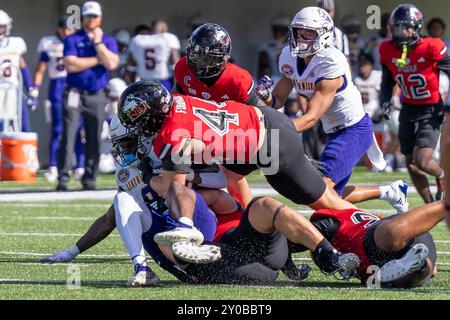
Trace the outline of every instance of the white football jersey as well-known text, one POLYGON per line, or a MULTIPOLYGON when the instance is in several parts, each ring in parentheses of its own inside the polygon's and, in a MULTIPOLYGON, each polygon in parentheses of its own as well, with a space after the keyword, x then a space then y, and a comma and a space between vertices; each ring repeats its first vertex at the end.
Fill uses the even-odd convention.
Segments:
POLYGON ((39 42, 37 50, 39 54, 45 53, 48 56, 49 60, 47 64, 49 78, 51 79, 62 78, 67 77, 67 72, 64 66, 63 59, 63 54, 64 44, 56 35, 43 37, 39 42))
POLYGON ((359 76, 355 78, 355 84, 362 96, 363 100, 363 104, 365 112, 372 116, 375 111, 379 106, 379 97, 380 87, 382 79, 382 72, 374 69, 368 79, 364 80, 359 76))
POLYGON ((357 123, 366 115, 363 109, 361 95, 353 82, 349 65, 346 57, 341 51, 333 47, 329 47, 317 53, 306 66, 304 60, 291 55, 289 46, 285 46, 280 57, 279 65, 280 73, 294 82, 294 86, 297 92, 308 100, 312 97, 315 91, 315 86, 320 80, 327 79, 334 79, 340 77, 344 77, 344 83, 338 90, 331 106, 321 119, 324 129, 326 133, 332 133, 339 128, 348 127, 357 123))
POLYGON ((152 199, 152 195, 145 192, 146 185, 143 181, 142 172, 136 167, 132 165, 124 167, 118 165, 115 176, 117 185, 118 187, 129 194, 141 205, 145 206, 146 202, 150 201, 152 199))
POLYGON ((180 50, 180 44, 178 40, 174 35, 167 33, 159 33, 161 34, 143 35, 137 35, 132 39, 129 47, 129 51, 137 65, 137 74, 141 80, 168 80, 171 76, 169 69, 169 63, 172 50, 180 50))
POLYGON ((3 39, 0 43, 0 82, 2 82, 14 85, 18 85, 18 72, 20 72, 20 58, 26 53, 27 49, 26 45, 24 41, 21 37, 8 37, 3 39))

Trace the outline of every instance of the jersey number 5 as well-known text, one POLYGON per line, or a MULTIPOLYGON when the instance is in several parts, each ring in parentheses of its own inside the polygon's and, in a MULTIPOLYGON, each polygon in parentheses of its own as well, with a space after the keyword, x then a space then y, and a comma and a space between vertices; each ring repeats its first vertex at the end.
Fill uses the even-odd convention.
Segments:
POLYGON ((428 99, 431 95, 429 90, 425 90, 426 86, 427 86, 427 82, 424 76, 420 74, 415 74, 409 75, 406 83, 404 74, 400 74, 396 76, 396 81, 401 88, 403 96, 410 99, 428 99))
POLYGON ((147 48, 146 50, 145 48, 144 55, 145 65, 147 70, 151 70, 155 69, 156 64, 155 55, 154 57, 155 51, 155 49, 153 48, 147 48))

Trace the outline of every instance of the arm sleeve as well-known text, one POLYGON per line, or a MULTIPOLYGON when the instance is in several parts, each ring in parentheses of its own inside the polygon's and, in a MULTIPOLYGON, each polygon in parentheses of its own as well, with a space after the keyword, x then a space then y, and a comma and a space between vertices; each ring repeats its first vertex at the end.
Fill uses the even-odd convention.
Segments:
POLYGON ((437 68, 441 71, 442 71, 450 77, 450 56, 446 55, 440 59, 437 65, 437 68))
POLYGON ((385 102, 389 102, 392 97, 393 89, 395 85, 395 83, 392 72, 391 72, 385 64, 382 64, 382 79, 380 87, 380 106, 382 106, 385 102))
POLYGON ((45 52, 41 52, 39 59, 40 62, 49 62, 50 59, 49 58, 48 54, 45 52))
POLYGON ((253 106, 258 106, 259 100, 259 98, 253 90, 248 97, 244 102, 245 104, 253 106))

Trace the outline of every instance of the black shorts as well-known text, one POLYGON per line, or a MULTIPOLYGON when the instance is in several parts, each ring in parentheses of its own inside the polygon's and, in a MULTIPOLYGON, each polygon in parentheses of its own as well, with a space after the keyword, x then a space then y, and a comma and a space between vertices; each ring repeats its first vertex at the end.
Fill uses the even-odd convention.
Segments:
POLYGON ((364 246, 367 257, 372 264, 381 267, 386 263, 392 260, 398 259, 404 256, 409 249, 418 243, 422 243, 427 246, 429 252, 428 256, 431 260, 434 268, 436 262, 436 255, 437 257, 436 247, 431 234, 427 232, 412 239, 405 248, 399 251, 395 252, 387 252, 383 250, 376 245, 374 236, 376 228, 383 222, 389 219, 394 218, 399 215, 393 215, 378 222, 369 228, 365 236, 364 242, 364 246))
POLYGON ((221 249, 222 259, 214 263, 203 265, 191 265, 185 270, 190 277, 195 277, 201 284, 269 285, 273 285, 278 277, 280 268, 285 265, 288 255, 288 250, 287 239, 277 231, 269 234, 262 234, 255 230, 251 225, 248 218, 248 211, 256 199, 249 204, 249 205, 240 222, 239 226, 230 230, 222 236, 219 245, 221 249))
POLYGON ((242 175, 246 175, 260 167, 270 185, 283 196, 298 204, 308 205, 318 200, 325 192, 326 186, 319 171, 308 161, 304 153, 304 149, 302 139, 296 130, 292 120, 285 115, 269 107, 260 107, 265 119, 266 133, 265 143, 258 154, 257 165, 244 164, 224 165, 227 169, 242 175), (271 169, 278 168, 275 172, 271 169), (278 139, 275 133, 279 134, 278 139), (273 153, 277 153, 276 157, 273 153))
POLYGON ((412 154, 415 146, 419 148, 424 148, 426 147, 434 149, 438 142, 440 134, 441 125, 443 121, 443 108, 441 104, 436 105, 420 106, 404 106, 400 112, 399 123, 399 137, 402 154, 407 155, 412 154))

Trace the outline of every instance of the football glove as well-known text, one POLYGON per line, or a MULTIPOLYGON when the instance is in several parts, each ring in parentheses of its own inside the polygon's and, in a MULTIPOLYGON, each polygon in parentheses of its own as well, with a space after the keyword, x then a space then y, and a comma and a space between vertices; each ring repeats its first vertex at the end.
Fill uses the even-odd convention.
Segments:
POLYGON ((74 260, 77 255, 74 255, 69 249, 65 248, 64 249, 50 256, 45 257, 40 260, 41 263, 51 263, 49 264, 57 263, 72 262, 70 261, 74 260))
POLYGON ((275 83, 274 82, 269 76, 265 75, 259 79, 256 86, 255 92, 261 100, 268 100, 274 88, 275 83))

